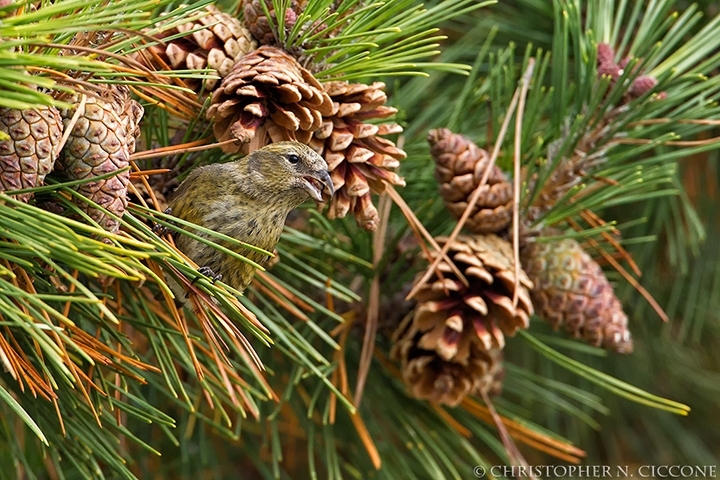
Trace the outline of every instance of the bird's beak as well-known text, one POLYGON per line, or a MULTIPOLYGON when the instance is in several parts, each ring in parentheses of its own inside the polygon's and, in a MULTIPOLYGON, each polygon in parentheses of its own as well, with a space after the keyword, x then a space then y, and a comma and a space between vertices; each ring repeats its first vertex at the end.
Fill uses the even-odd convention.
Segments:
POLYGON ((303 185, 306 190, 313 199, 319 202, 323 202, 323 193, 326 187, 329 192, 329 197, 332 198, 334 191, 334 186, 331 178, 329 174, 326 170, 323 170, 303 177, 303 185))

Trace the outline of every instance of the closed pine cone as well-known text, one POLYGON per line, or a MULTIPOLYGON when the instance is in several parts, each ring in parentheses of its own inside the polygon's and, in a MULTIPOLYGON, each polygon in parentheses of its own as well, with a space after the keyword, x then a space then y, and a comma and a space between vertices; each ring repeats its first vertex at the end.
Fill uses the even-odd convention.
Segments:
MULTIPOLYGON (((53 168, 59 153, 59 145, 62 135, 63 126, 60 114, 54 106, 22 110, 7 108, 0 108, 0 131, 6 134, 11 138, 4 140, 0 140, 0 191, 24 189, 43 185, 45 177, 53 168)), ((26 202, 31 198, 32 194, 25 193, 17 196, 18 200, 26 202)))
POLYGON ((223 150, 229 153, 239 152, 246 154, 274 142, 296 140, 307 144, 316 130, 321 127, 323 115, 332 115, 332 102, 320 83, 292 57, 278 48, 265 46, 241 58, 213 94, 212 101, 206 117, 214 121, 214 132, 219 141, 238 139, 236 143, 223 145, 223 150))
MULTIPOLYGON (((242 0, 243 14, 244 24, 261 45, 275 45, 277 41, 276 35, 271 26, 262 4, 264 2, 273 24, 277 30, 278 26, 277 14, 274 9, 273 4, 271 0, 242 0)), ((289 7, 286 10, 284 16, 284 26, 286 31, 290 31, 296 23, 298 17, 307 1, 291 0, 289 7)))
POLYGON ((322 84, 333 103, 332 114, 323 117, 322 126, 314 133, 309 145, 324 157, 328 163, 335 189, 335 196, 329 201, 328 218, 342 218, 352 211, 359 225, 367 230, 374 231, 379 223, 378 213, 370 195, 382 193, 386 184, 405 186, 405 181, 394 172, 400 161, 407 156, 405 152, 383 136, 401 132, 402 128, 394 123, 365 123, 369 120, 386 118, 395 114, 397 109, 386 106, 387 97, 384 91, 385 83, 377 82, 369 85, 335 81, 322 84))
MULTIPOLYGON (((466 137, 444 128, 429 131, 428 138, 431 148, 431 154, 436 163, 436 178, 440 184, 440 192, 446 207, 454 217, 460 219, 467 206, 470 198, 479 185, 489 161, 489 154, 466 137)), ((507 228, 511 223, 513 202, 511 185, 504 174, 497 166, 493 166, 487 181, 478 200, 465 225, 468 230, 474 233, 497 233, 507 228)))
POLYGON ((628 328, 628 319, 619 300, 601 268, 582 248, 576 240, 567 238, 559 241, 543 243, 537 242, 530 243, 523 249, 522 256, 523 265, 535 285, 531 295, 539 315, 556 329, 562 326, 576 338, 581 338, 590 344, 623 353, 631 353, 633 348, 631 334, 628 328))
MULTIPOLYGON (((135 151, 135 142, 140 133, 139 124, 144 111, 141 105, 130 98, 129 91, 125 86, 109 85, 104 87, 98 98, 88 96, 83 113, 79 117, 62 151, 60 161, 62 168, 71 179, 85 179, 100 176, 128 167, 130 156, 135 151)), ((101 180, 83 184, 77 187, 78 192, 117 216, 122 217, 127 205, 127 191, 130 175, 128 170, 117 175, 101 180)), ((76 199, 77 204, 105 229, 113 233, 119 231, 119 222, 102 211, 90 206, 85 202, 76 199)), ((79 96, 75 96, 67 101, 75 106, 62 112, 63 122, 68 126, 80 102, 79 96)))
MULTIPOLYGON (((209 5, 205 7, 207 14, 199 19, 182 24, 163 32, 159 37, 164 38, 191 31, 188 35, 159 44, 133 54, 134 58, 161 69, 170 68, 174 70, 190 70, 213 69, 221 79, 228 75, 237 61, 244 55, 256 49, 257 45, 250 33, 238 19, 221 11, 213 5, 209 5)), ((211 91, 219 84, 219 80, 214 78, 206 78, 202 85, 206 91, 211 91)), ((195 79, 184 79, 192 89, 200 90, 200 83, 195 79)))

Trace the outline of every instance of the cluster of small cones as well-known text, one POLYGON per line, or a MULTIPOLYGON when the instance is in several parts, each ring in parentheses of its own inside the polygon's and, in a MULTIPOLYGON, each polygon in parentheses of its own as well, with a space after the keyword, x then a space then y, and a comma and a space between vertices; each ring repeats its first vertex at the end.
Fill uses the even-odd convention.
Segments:
MULTIPOLYGON (((613 84, 617 82, 624 72, 624 70, 632 59, 631 57, 625 57, 618 64, 615 60, 615 51, 609 44, 603 43, 599 43, 597 51, 597 69, 599 78, 605 75, 611 76, 613 84)), ((624 102, 641 97, 652 90, 657 84, 657 79, 649 75, 640 75, 635 78, 624 96, 624 102)), ((664 98, 666 92, 660 92, 657 98, 664 98)))
MULTIPOLYGON (((600 266, 572 239, 543 243, 537 242, 528 235, 521 238, 521 268, 515 268, 512 246, 505 238, 511 223, 513 199, 511 186, 503 171, 490 164, 489 154, 470 140, 447 129, 429 131, 428 139, 435 162, 440 194, 447 209, 456 219, 461 217, 485 175, 488 179, 477 195, 477 201, 463 227, 471 233, 459 236, 448 245, 448 256, 452 263, 442 259, 425 284, 416 286, 414 298, 418 303, 394 336, 393 356, 401 362, 403 378, 412 396, 451 405, 458 405, 464 396, 484 391, 497 391, 502 378, 500 365, 505 338, 528 326, 535 307, 539 315, 557 329, 562 326, 574 336, 595 345, 623 353, 632 352, 632 341, 622 307, 600 266)), ((437 238, 438 243, 442 248, 450 239, 437 238)), ((438 254, 434 251, 428 260, 432 263, 438 254)))
MULTIPOLYGON (((135 141, 139 134, 139 124, 143 111, 141 105, 130 98, 127 86, 103 86, 98 94, 86 95, 83 102, 78 94, 64 101, 74 106, 61 112, 54 107, 45 107, 23 110, 4 108, 0 110, 0 130, 8 135, 8 139, 0 141, 0 190, 33 188, 42 185, 46 175, 55 168, 61 169, 70 180, 78 180, 104 176, 109 177, 80 185, 76 189, 86 198, 121 218, 127 205, 127 186, 129 182, 129 171, 111 174, 128 166, 130 154, 135 150, 135 141), (71 128, 67 141, 60 151, 60 140, 66 128, 71 128)), ((115 233, 119 228, 119 221, 101 210, 80 199, 74 199, 81 209, 108 231, 115 233)), ((31 194, 18 194, 18 199, 26 202, 30 200, 31 194)))

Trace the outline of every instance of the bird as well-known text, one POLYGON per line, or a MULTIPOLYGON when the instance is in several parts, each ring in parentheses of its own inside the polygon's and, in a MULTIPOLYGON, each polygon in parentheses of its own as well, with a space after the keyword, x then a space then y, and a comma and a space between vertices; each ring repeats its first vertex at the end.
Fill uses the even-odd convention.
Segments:
MULTIPOLYGON (((334 195, 334 187, 325 159, 305 144, 293 141, 273 143, 252 152, 243 158, 229 162, 212 164, 195 168, 176 190, 166 211, 176 217, 226 235, 243 242, 271 252, 279 241, 288 214, 309 198, 321 202, 334 195)), ((186 235, 178 234, 175 240, 176 247, 200 266, 199 272, 216 279, 222 278, 223 282, 241 292, 250 284, 257 268, 186 235)), ((196 230, 196 235, 213 241, 261 265, 268 261, 269 255, 230 243, 196 230)))

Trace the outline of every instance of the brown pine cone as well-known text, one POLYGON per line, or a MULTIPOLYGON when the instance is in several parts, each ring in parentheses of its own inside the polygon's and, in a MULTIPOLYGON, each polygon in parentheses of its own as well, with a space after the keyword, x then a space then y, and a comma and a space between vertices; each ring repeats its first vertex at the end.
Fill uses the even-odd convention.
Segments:
MULTIPOLYGON (((401 361, 403 378, 412 396, 455 406, 466 396, 483 390, 493 394, 499 392, 503 376, 500 359, 506 335, 514 335, 518 329, 527 328, 533 309, 528 290, 533 285, 521 269, 518 285, 518 305, 514 309, 512 303, 515 280, 512 250, 508 242, 493 234, 459 236, 449 250, 448 255, 470 283, 466 287, 444 261, 437 266, 442 273, 442 279, 436 273, 416 295, 418 305, 396 332, 392 356, 401 361)), ((438 243, 443 246, 448 239, 438 237, 438 243)))
MULTIPOLYGON (((460 219, 467 206, 470 198, 479 185, 489 161, 489 154, 466 137, 456 134, 445 128, 430 130, 428 137, 432 155, 436 163, 436 178, 440 184, 440 192, 446 207, 454 217, 460 219)), ((474 233, 497 233, 507 228, 512 220, 513 197, 512 187, 504 174, 497 166, 493 166, 491 172, 479 198, 465 225, 468 230, 474 233)))
MULTIPOLYGON (((114 172, 129 165, 129 157, 134 152, 136 139, 139 134, 139 124, 144 111, 141 105, 130 98, 129 91, 125 86, 109 85, 104 87, 98 98, 88 96, 84 111, 79 117, 63 149, 60 159, 61 167, 71 179, 86 179, 114 172)), ((119 217, 122 217, 127 205, 127 188, 131 172, 126 171, 109 178, 84 184, 77 187, 78 192, 119 217)), ((119 230, 119 222, 98 209, 89 206, 86 202, 77 201, 78 205, 106 230, 115 233, 119 230)), ((76 106, 62 112, 64 125, 68 126, 80 101, 77 95, 67 101, 76 106)))
MULTIPOLYGON (((518 284, 518 305, 514 308, 512 304, 515 285, 515 273, 512 248, 508 242, 493 234, 460 235, 449 248, 448 255, 468 281, 470 286, 465 286, 446 262, 440 262, 438 267, 442 274, 442 279, 435 274, 415 295, 418 303, 412 323, 423 336, 418 343, 421 348, 435 351, 445 360, 464 363, 468 357, 471 344, 484 351, 505 347, 505 335, 513 336, 519 329, 527 329, 533 309, 529 293, 532 283, 521 269, 518 284)), ((448 239, 441 237, 436 239, 441 247, 448 239)))
POLYGON ((323 90, 322 86, 309 71, 299 65, 295 59, 280 49, 264 46, 241 58, 230 73, 213 94, 212 101, 206 117, 214 121, 214 131, 218 141, 237 139, 236 143, 223 145, 224 152, 246 154, 273 142, 295 140, 308 144, 314 131, 321 127, 323 115, 331 115, 333 106, 330 98, 323 90))
MULTIPOLYGON (((278 28, 277 13, 273 8, 273 4, 271 0, 242 0, 243 14, 244 23, 255 39, 262 45, 273 45, 277 44, 278 40, 263 7, 262 2, 264 2, 273 24, 276 30, 278 28)), ((289 32, 296 23, 298 17, 307 1, 291 0, 289 8, 286 9, 284 17, 284 24, 285 30, 289 32)))
POLYGON ((539 315, 556 329, 564 325, 566 330, 577 338, 581 338, 590 344, 623 353, 631 353, 633 348, 631 334, 628 328, 628 319, 623 310, 620 302, 600 266, 585 252, 575 239, 564 239, 559 241, 543 243, 537 242, 528 243, 522 251, 522 259, 523 265, 534 284, 531 295, 539 315))
MULTIPOLYGON (((160 69, 168 67, 174 70, 190 70, 213 69, 219 77, 223 78, 228 75, 237 61, 244 55, 256 49, 257 45, 250 33, 238 19, 221 11, 212 4, 204 7, 208 14, 197 20, 181 24, 156 36, 161 39, 192 31, 190 34, 150 47, 146 50, 133 54, 133 58, 160 69)), ((206 78, 201 85, 197 79, 184 79, 193 90, 199 91, 201 86, 207 91, 212 91, 219 83, 218 79, 206 78)))
POLYGON ((406 158, 406 153, 392 142, 382 136, 401 132, 402 128, 394 123, 364 123, 369 120, 386 118, 397 113, 396 109, 386 105, 385 83, 377 82, 370 85, 334 81, 323 84, 324 90, 333 101, 332 114, 323 117, 322 125, 315 133, 308 144, 324 157, 328 163, 335 189, 335 196, 329 201, 328 218, 343 218, 352 210, 358 223, 366 230, 375 231, 379 220, 377 210, 372 202, 371 195, 383 193, 386 183, 405 186, 404 180, 395 173, 401 159, 406 158))
POLYGON ((410 395, 415 398, 447 405, 453 407, 458 406, 467 395, 473 395, 485 390, 490 395, 500 394, 504 372, 502 364, 502 350, 498 348, 484 351, 471 344, 467 360, 462 363, 444 360, 436 351, 426 350, 419 345, 421 334, 416 329, 411 327, 395 340, 391 353, 392 357, 401 363, 402 378, 408 389, 410 395))
MULTIPOLYGON (((0 131, 6 134, 11 138, 4 140, 0 140, 0 191, 14 190, 37 187, 42 185, 47 174, 52 171, 56 160, 59 154, 59 144, 62 136, 63 126, 59 111, 53 106, 22 110, 7 108, 0 108, 0 131)), ((33 194, 25 193, 17 196, 18 200, 26 202, 31 198, 33 194)))

